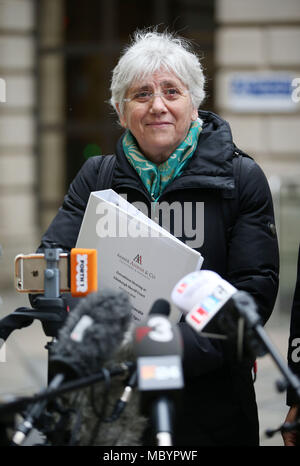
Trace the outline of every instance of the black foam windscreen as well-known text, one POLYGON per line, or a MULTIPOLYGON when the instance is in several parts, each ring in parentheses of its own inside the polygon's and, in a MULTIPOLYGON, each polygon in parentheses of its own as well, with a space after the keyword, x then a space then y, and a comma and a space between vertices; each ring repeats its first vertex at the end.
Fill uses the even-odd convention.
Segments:
POLYGON ((51 347, 49 361, 49 368, 50 374, 62 372, 68 378, 80 377, 93 374, 100 370, 104 362, 111 357, 121 343, 131 320, 131 307, 128 295, 124 292, 118 292, 110 290, 102 290, 102 291, 90 294, 86 298, 82 299, 78 306, 70 313, 59 333, 58 339, 51 347))
POLYGON ((153 304, 149 314, 159 314, 167 316, 169 316, 170 312, 170 304, 167 300, 163 299, 157 299, 153 304))

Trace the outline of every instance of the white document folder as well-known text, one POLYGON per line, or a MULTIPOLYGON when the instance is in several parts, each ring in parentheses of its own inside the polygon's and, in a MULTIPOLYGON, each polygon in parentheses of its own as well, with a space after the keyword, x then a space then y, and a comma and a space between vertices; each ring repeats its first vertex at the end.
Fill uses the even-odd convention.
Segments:
POLYGON ((112 190, 91 192, 75 247, 97 249, 98 255, 98 289, 124 290, 129 294, 132 306, 132 316, 138 325, 145 320, 154 302, 158 299, 166 299, 170 304, 171 310, 169 318, 174 323, 179 321, 181 314, 178 308, 170 302, 171 292, 178 281, 187 274, 201 268, 203 261, 201 254, 183 243, 112 190))

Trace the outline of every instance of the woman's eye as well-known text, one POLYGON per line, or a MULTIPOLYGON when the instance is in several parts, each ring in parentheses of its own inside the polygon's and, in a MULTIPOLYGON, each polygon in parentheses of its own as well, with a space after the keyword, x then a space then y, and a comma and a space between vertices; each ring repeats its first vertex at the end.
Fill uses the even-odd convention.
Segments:
POLYGON ((141 92, 140 92, 136 94, 135 94, 134 98, 137 99, 146 99, 150 97, 151 95, 152 94, 148 91, 143 91, 141 92))
POLYGON ((166 89, 165 92, 165 94, 172 97, 173 96, 177 96, 179 94, 179 90, 175 88, 169 88, 171 89, 166 89))

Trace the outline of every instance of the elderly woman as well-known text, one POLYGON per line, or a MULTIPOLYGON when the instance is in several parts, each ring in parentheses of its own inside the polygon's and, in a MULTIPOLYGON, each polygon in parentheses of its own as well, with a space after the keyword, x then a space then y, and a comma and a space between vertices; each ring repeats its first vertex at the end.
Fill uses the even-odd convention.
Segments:
MULTIPOLYGON (((54 243, 66 250, 74 247, 90 192, 103 189, 103 179, 106 185, 109 178, 107 160, 112 160, 109 185, 117 193, 126 195, 129 202, 143 202, 151 210, 151 204, 180 202, 183 210, 183 222, 195 222, 196 202, 204 202, 204 240, 197 247, 204 258, 203 268, 215 271, 239 289, 249 292, 256 300, 262 320, 266 322, 272 312, 278 288, 278 250, 271 196, 265 176, 257 164, 234 146, 228 123, 214 113, 198 110, 205 96, 203 71, 198 58, 186 41, 172 34, 148 31, 136 33, 133 41, 124 52, 113 72, 111 87, 111 102, 125 131, 118 142, 113 158, 99 156, 88 159, 72 183, 60 210, 42 239, 41 249, 54 243), (193 214, 189 219, 187 210, 193 214), (184 209, 188 204, 193 209, 184 209)), ((248 358, 238 363, 231 344, 222 340, 205 338, 198 335, 184 322, 179 322, 184 344, 184 356, 183 361, 185 385, 181 409, 177 411, 174 438, 175 445, 211 446, 216 445, 257 445, 259 441, 258 418, 252 376, 253 359, 248 358)), ((145 433, 144 443, 152 443, 151 429, 145 433)), ((180 239, 185 242, 188 238, 183 231, 180 239)), ((175 228, 171 224, 171 234, 175 228)))

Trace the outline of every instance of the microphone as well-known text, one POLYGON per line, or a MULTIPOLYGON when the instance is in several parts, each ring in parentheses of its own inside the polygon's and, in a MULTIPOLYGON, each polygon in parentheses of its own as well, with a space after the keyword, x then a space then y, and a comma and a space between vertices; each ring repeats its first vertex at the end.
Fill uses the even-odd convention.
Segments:
POLYGON ((257 311, 257 306, 253 297, 248 293, 237 289, 215 272, 207 270, 193 272, 186 276, 177 283, 172 292, 171 296, 172 300, 184 313, 186 322, 197 332, 205 336, 211 337, 237 340, 237 356, 241 360, 245 350, 251 358, 258 356, 262 356, 266 354, 265 346, 256 340, 253 329, 259 325, 261 326, 261 319, 257 311), (221 331, 223 335, 218 334, 221 331))
MULTIPOLYGON (((147 417, 140 413, 140 393, 136 388, 137 370, 131 370, 128 376, 126 375, 124 391, 124 374, 110 379, 109 372, 117 365, 124 365, 124 361, 133 361, 135 357, 133 346, 133 336, 136 323, 132 320, 124 335, 121 343, 116 350, 106 361, 103 367, 107 376, 106 383, 95 384, 91 387, 80 390, 79 394, 74 393, 64 397, 63 402, 64 408, 73 410, 65 430, 71 433, 71 439, 68 444, 85 446, 90 445, 113 446, 140 446, 142 435, 147 425, 147 417), (80 405, 77 414, 73 411, 76 405, 80 405)), ((56 438, 53 443, 56 444, 56 438)))
POLYGON ((50 373, 55 373, 62 372, 67 380, 68 379, 90 375, 99 371, 105 361, 111 357, 123 340, 124 334, 128 328, 131 320, 131 309, 128 294, 122 291, 102 290, 103 291, 91 294, 80 302, 76 308, 70 312, 65 324, 60 330, 58 341, 53 344, 50 350, 49 359, 49 369, 50 373))
MULTIPOLYGON (((179 281, 172 291, 172 300, 186 315, 187 322, 198 332, 206 330, 214 320, 217 326, 229 336, 237 336, 238 354, 241 359, 244 344, 252 359, 269 353, 275 364, 284 377, 283 381, 278 381, 278 387, 281 391, 289 385, 300 401, 300 380, 289 368, 269 338, 263 326, 262 320, 257 310, 257 305, 253 297, 246 291, 238 290, 214 272, 202 270, 189 274, 179 281)), ((268 432, 270 436, 278 430, 268 432)), ((284 424, 280 429, 285 428, 284 424)))
MULTIPOLYGON (((81 300, 76 308, 69 313, 64 326, 60 329, 58 339, 50 348, 49 357, 49 376, 51 380, 49 388, 57 388, 62 382, 95 374, 100 371, 107 359, 111 358, 122 341, 125 333, 129 326, 131 319, 131 308, 128 295, 124 292, 118 292, 107 290, 100 292, 94 293, 81 300)), ((26 437, 33 427, 34 422, 38 419, 47 404, 47 400, 43 400, 30 408, 26 418, 16 432, 13 438, 13 443, 19 445, 23 443, 26 437)))
POLYGON ((152 424, 158 446, 171 446, 172 442, 173 424, 175 404, 184 385, 183 380, 183 373, 181 360, 183 352, 183 346, 182 339, 179 328, 171 323, 166 316, 170 311, 170 306, 168 302, 164 300, 158 300, 154 304, 144 325, 139 326, 135 329, 134 342, 134 348, 137 359, 137 372, 138 388, 140 392, 140 409, 142 414, 146 416, 151 416, 152 424))
POLYGON ((162 315, 168 317, 170 313, 170 304, 167 300, 163 299, 157 299, 153 304, 150 310, 149 315, 156 314, 162 315))
MULTIPOLYGON (((109 420, 112 421, 118 418, 125 408, 131 397, 134 389, 137 383, 137 369, 135 369, 129 378, 121 396, 118 401, 109 420)), ((168 316, 170 312, 170 305, 165 299, 159 299, 154 302, 150 311, 149 315, 155 314, 159 314, 163 315, 168 316)))
POLYGON ((207 270, 193 272, 182 278, 175 286, 171 294, 171 298, 173 302, 185 315, 185 321, 198 333, 204 330, 207 336, 215 337, 220 336, 214 333, 207 334, 207 332, 218 330, 214 324, 213 319, 219 312, 232 307, 232 300, 238 290, 228 282, 220 277, 217 273, 207 270))

